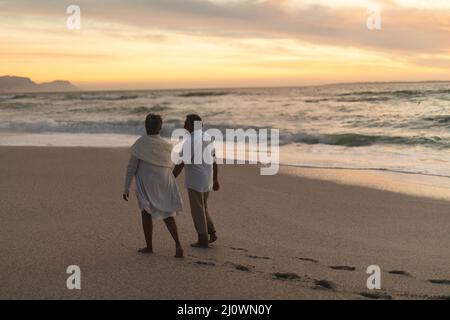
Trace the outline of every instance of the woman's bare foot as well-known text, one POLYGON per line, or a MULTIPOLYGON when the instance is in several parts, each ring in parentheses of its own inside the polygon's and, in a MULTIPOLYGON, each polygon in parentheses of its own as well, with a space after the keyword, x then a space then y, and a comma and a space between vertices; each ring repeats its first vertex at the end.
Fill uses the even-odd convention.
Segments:
POLYGON ((217 237, 216 233, 212 233, 211 235, 210 233, 209 243, 213 243, 213 242, 217 241, 218 237, 217 237))
POLYGON ((152 254, 153 252, 152 248, 146 247, 140 249, 139 248, 138 253, 145 254, 152 254))
POLYGON ((176 251, 175 258, 183 258, 184 256, 184 252, 182 247, 180 246, 176 246, 176 251))

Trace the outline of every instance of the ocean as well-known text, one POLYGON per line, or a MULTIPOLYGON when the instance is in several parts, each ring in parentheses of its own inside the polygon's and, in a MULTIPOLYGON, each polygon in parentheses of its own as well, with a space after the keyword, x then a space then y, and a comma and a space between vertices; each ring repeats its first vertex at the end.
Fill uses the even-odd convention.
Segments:
POLYGON ((438 176, 450 178, 450 82, 425 82, 421 83, 376 83, 346 84, 285 88, 255 88, 180 90, 165 90, 55 93, 0 94, 0 145, 73 146, 128 146, 140 135, 144 134, 144 117, 151 112, 162 115, 164 122, 162 135, 169 138, 173 129, 182 127, 186 113, 197 113, 202 116, 207 128, 256 128, 274 128, 280 130, 280 164, 297 166, 381 170, 438 176))

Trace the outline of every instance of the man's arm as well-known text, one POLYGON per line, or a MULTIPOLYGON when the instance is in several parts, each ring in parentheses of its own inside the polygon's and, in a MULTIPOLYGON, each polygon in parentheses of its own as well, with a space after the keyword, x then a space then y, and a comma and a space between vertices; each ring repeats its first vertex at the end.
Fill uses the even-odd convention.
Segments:
POLYGON ((173 170, 173 174, 176 179, 182 171, 184 167, 184 162, 181 162, 181 163, 175 166, 173 170))
POLYGON ((213 189, 214 191, 218 191, 220 189, 220 185, 218 179, 218 166, 216 162, 214 162, 213 165, 213 189))

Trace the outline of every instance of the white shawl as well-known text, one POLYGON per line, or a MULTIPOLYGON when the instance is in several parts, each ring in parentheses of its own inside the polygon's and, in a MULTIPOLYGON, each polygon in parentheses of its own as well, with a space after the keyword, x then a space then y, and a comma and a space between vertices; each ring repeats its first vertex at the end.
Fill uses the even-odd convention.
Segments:
POLYGON ((141 137, 132 145, 131 150, 131 154, 137 158, 141 160, 145 161, 156 166, 172 168, 174 165, 171 159, 172 145, 158 135, 146 135, 141 137))

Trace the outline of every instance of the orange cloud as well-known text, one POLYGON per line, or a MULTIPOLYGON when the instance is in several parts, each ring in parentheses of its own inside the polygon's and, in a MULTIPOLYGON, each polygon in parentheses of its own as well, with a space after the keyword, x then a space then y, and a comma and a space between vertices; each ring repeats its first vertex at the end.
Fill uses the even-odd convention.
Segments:
POLYGON ((208 86, 275 85, 353 81, 444 79, 450 68, 448 63, 450 48, 449 9, 436 7, 423 10, 417 6, 406 6, 396 0, 383 0, 382 30, 374 32, 366 29, 366 13, 360 1, 337 1, 330 5, 328 1, 297 1, 293 0, 237 1, 162 0, 147 2, 133 0, 125 2, 116 0, 78 1, 82 11, 83 22, 81 31, 70 31, 65 28, 66 13, 64 3, 51 1, 32 2, 16 0, 1 2, 0 25, 0 56, 2 60, 0 74, 12 74, 29 76, 38 81, 66 79, 91 87, 114 86, 208 86))

